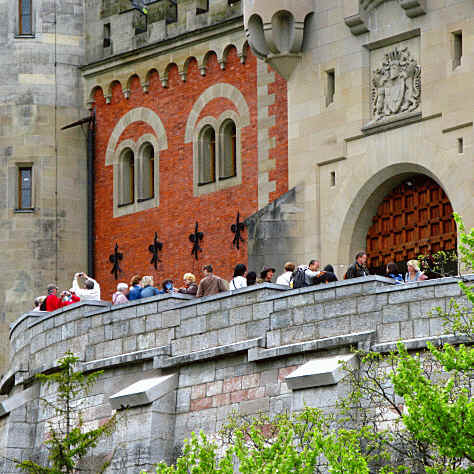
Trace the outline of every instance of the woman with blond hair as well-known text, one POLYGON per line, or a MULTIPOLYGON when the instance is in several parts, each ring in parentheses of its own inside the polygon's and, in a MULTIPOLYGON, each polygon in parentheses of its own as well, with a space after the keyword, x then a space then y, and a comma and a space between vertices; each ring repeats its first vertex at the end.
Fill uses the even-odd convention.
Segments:
POLYGON ((152 285, 154 285, 154 281, 152 276, 144 276, 141 281, 141 285, 142 287, 140 295, 140 298, 145 298, 153 296, 160 294, 160 290, 159 290, 152 285))
POLYGON ((428 278, 420 269, 419 262, 416 260, 409 260, 407 263, 407 269, 408 271, 405 276, 405 283, 414 283, 420 281, 427 280, 428 278))
POLYGON ((191 273, 186 273, 183 277, 184 287, 180 288, 179 288, 178 292, 184 294, 190 295, 192 296, 196 296, 198 288, 195 275, 191 273))

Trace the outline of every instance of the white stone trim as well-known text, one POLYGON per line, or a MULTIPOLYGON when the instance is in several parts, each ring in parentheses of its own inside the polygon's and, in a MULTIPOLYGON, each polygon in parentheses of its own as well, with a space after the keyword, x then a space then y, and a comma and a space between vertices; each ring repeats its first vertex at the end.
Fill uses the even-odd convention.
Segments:
POLYGON ((199 121, 193 132, 193 188, 194 196, 199 196, 222 190, 231 187, 242 184, 242 159, 241 152, 242 148, 241 141, 241 131, 243 126, 241 117, 234 110, 226 110, 216 119, 210 116, 206 116, 199 121), (210 125, 214 128, 216 137, 216 168, 215 172, 216 178, 215 182, 202 185, 199 184, 199 165, 200 143, 200 136, 203 129, 206 125, 210 125), (219 168, 220 164, 220 157, 223 147, 222 126, 229 119, 234 121, 236 128, 236 177, 221 179, 219 178, 220 172, 219 168))
POLYGON ((269 115, 269 106, 274 103, 275 95, 268 92, 268 86, 275 82, 275 73, 272 71, 268 71, 268 65, 261 60, 257 60, 258 90, 258 208, 260 209, 266 206, 270 201, 270 194, 276 190, 276 181, 270 181, 269 171, 275 169, 276 165, 275 161, 270 159, 270 150, 275 147, 275 139, 270 137, 270 130, 276 123, 275 117, 269 115))
POLYGON ((231 101, 237 109, 241 124, 241 128, 250 125, 250 113, 248 105, 242 93, 233 85, 225 83, 218 83, 206 89, 196 101, 189 115, 186 126, 185 137, 185 143, 189 143, 193 140, 196 124, 202 111, 207 104, 213 100, 219 98, 225 98, 231 101))
POLYGON ((115 127, 110 137, 106 153, 106 166, 113 165, 113 195, 114 217, 118 217, 154 208, 159 206, 159 152, 168 147, 166 131, 162 122, 158 115, 152 110, 144 107, 140 107, 130 111, 121 118, 115 127), (133 151, 135 159, 135 182, 134 186, 135 194, 135 201, 129 205, 121 206, 119 198, 121 194, 122 185, 121 181, 122 173, 120 160, 120 156, 125 148, 129 148, 133 151), (142 148, 145 143, 150 143, 154 149, 154 197, 140 202, 141 190, 140 180, 143 175, 143 169, 142 148), (138 121, 142 121, 148 124, 156 134, 146 133, 135 142, 130 139, 124 141, 118 144, 120 137, 129 125, 138 121))

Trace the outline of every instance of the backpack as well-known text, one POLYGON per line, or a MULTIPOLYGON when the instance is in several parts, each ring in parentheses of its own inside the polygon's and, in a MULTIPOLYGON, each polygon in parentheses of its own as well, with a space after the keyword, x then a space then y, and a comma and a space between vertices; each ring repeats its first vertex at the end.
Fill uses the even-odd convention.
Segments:
POLYGON ((308 286, 306 283, 305 275, 306 269, 304 268, 298 267, 293 273, 290 282, 290 287, 294 289, 296 289, 308 286))
POLYGON ((40 311, 44 311, 48 310, 46 308, 46 301, 48 297, 46 297, 41 304, 39 309, 40 311))

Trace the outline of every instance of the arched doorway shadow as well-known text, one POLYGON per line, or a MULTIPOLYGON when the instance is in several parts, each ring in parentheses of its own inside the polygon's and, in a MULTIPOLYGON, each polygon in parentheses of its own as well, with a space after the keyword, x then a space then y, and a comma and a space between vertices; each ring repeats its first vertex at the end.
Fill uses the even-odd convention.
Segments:
POLYGON ((390 195, 395 188, 415 177, 425 176, 427 182, 431 182, 435 186, 439 185, 441 193, 446 197, 445 192, 439 179, 428 169, 420 165, 409 163, 402 163, 387 167, 374 175, 359 190, 344 219, 338 247, 340 261, 352 261, 356 252, 366 248, 369 230, 374 223, 374 219, 385 198, 390 195))

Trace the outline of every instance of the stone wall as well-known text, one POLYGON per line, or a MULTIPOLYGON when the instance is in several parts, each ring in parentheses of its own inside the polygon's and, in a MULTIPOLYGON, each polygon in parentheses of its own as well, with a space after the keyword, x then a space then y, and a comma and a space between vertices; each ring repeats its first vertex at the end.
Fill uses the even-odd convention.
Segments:
MULTIPOLYGON (((105 371, 85 403, 85 420, 93 426, 111 416, 115 409, 128 406, 113 437, 99 446, 90 460, 92 466, 116 449, 110 473, 135 473, 163 459, 170 461, 176 456, 183 441, 193 431, 203 430, 212 434, 223 424, 233 409, 246 414, 261 412, 273 415, 286 409, 298 410, 307 405, 328 409, 347 391, 348 386, 331 372, 334 382, 324 382, 320 374, 314 373, 310 383, 298 388, 287 377, 307 361, 349 355, 351 347, 370 348, 383 352, 392 351, 395 341, 404 340, 412 351, 423 349, 429 339, 436 344, 442 340, 457 341, 453 336, 443 336, 441 320, 427 316, 434 307, 446 308, 451 299, 464 304, 456 278, 450 278, 405 285, 394 285, 392 281, 381 277, 370 277, 295 290, 271 284, 265 284, 196 300, 180 295, 172 296, 164 295, 115 307, 103 302, 83 302, 50 314, 26 313, 12 325, 11 336, 12 353, 10 370, 0 383, 0 392, 8 396, 0 405, 1 455, 11 457, 44 456, 42 444, 47 433, 48 414, 38 401, 39 394, 45 391, 33 379, 34 374, 54 369, 55 361, 69 349, 80 355, 82 369, 88 371, 100 369, 105 371)), ((16 472, 6 465, 1 472, 16 472)))
POLYGON ((33 1, 33 35, 20 35, 18 23, 18 1, 0 0, 2 19, 0 28, 0 255, 2 270, 0 276, 0 345, 4 348, 0 355, 0 372, 4 371, 8 363, 8 325, 19 313, 33 306, 34 298, 43 294, 48 283, 55 283, 69 289, 74 269, 84 269, 86 251, 86 141, 82 130, 78 128, 61 131, 61 127, 83 118, 87 113, 83 106, 82 84, 78 68, 82 63, 84 55, 83 4, 81 0, 33 1), (33 168, 32 210, 18 211, 18 168, 28 166, 33 168))

